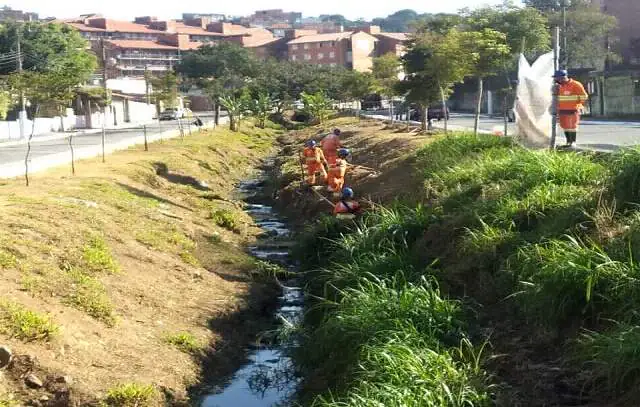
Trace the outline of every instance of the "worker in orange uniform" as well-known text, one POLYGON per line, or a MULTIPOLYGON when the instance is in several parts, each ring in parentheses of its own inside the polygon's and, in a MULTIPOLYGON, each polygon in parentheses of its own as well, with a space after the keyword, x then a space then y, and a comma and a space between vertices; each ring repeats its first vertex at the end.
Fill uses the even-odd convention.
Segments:
POLYGON ((306 146, 303 151, 303 156, 307 170, 307 183, 310 185, 316 185, 316 174, 321 172, 323 179, 326 183, 327 177, 327 173, 325 169, 326 160, 323 153, 322 149, 318 147, 315 140, 310 140, 305 144, 306 146))
POLYGON ((343 220, 347 220, 354 219, 360 212, 361 207, 358 202, 353 199, 354 195, 354 192, 351 188, 347 187, 342 190, 341 200, 334 206, 334 215, 339 219, 343 220))
POLYGON ((583 103, 588 100, 588 95, 581 83, 573 79, 570 79, 567 70, 559 70, 554 73, 554 78, 557 84, 558 100, 558 118, 561 127, 564 131, 567 143, 566 146, 571 147, 576 143, 577 133, 580 120, 580 115, 583 108, 583 103))
POLYGON ((337 153, 338 149, 342 147, 340 139, 341 132, 339 128, 335 128, 332 133, 325 136, 321 142, 322 149, 325 157, 329 165, 334 164, 337 158, 338 158, 337 153))
POLYGON ((341 192, 344 185, 344 180, 348 164, 346 160, 349 154, 349 150, 345 148, 340 148, 337 153, 337 158, 333 164, 329 163, 328 182, 328 191, 333 193, 334 197, 337 198, 339 197, 341 192))

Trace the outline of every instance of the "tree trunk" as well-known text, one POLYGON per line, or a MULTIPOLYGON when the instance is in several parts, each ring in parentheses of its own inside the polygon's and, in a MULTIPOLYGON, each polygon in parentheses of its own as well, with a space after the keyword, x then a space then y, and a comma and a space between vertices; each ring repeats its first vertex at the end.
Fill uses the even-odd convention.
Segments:
POLYGON ((35 125, 36 121, 39 111, 40 105, 36 105, 32 119, 32 130, 27 142, 27 149, 24 162, 25 166, 25 176, 26 186, 29 186, 29 161, 31 149, 31 142, 35 132, 35 125))
POLYGON ((214 106, 214 122, 215 126, 218 126, 219 122, 220 108, 219 104, 216 99, 216 101, 213 102, 214 106))
POLYGON ((391 97, 389 100, 389 111, 390 121, 392 125, 394 123, 393 108, 393 101, 391 97))
POLYGON ((427 128, 428 108, 420 106, 422 112, 421 117, 421 131, 426 132, 427 130, 427 128))
POLYGON ((229 112, 229 116, 230 130, 235 132, 237 129, 236 123, 235 116, 230 113, 229 112))
POLYGON ((444 88, 440 85, 440 91, 442 107, 443 112, 444 116, 444 131, 445 135, 448 134, 448 113, 446 103, 444 88))
POLYGON ((483 89, 483 78, 479 77, 481 78, 478 78, 478 88, 477 103, 475 115, 474 126, 474 135, 477 136, 478 134, 479 129, 480 115, 482 103, 483 89))

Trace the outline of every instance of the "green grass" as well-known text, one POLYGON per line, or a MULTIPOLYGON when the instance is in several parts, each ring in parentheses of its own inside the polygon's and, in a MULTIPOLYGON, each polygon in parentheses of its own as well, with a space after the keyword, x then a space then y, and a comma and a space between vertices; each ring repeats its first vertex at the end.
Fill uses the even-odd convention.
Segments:
POLYGON ((17 265, 17 260, 16 256, 6 250, 0 249, 0 268, 15 268, 17 265))
POLYGON ((113 257, 111 251, 102 237, 98 236, 92 236, 87 244, 85 244, 82 250, 82 258, 89 272, 98 273, 104 272, 109 273, 115 273, 119 271, 119 266, 117 262, 113 257))
POLYGON ((170 334, 165 336, 164 341, 169 344, 174 346, 183 352, 188 353, 195 353, 201 350, 202 346, 196 337, 192 334, 188 332, 178 332, 180 333, 170 334))
POLYGON ((103 322, 108 326, 114 326, 116 322, 116 318, 114 308, 103 284, 96 278, 86 274, 77 269, 72 268, 65 272, 67 278, 72 285, 72 289, 65 295, 64 302, 72 306, 85 312, 92 317, 103 322))
POLYGON ((232 211, 225 209, 215 209, 211 211, 210 217, 216 225, 226 229, 235 233, 240 233, 242 229, 241 228, 241 222, 238 218, 236 214, 232 211))
POLYGON ((0 300, 0 332, 24 341, 47 341, 55 337, 59 331, 59 327, 51 320, 49 316, 43 315, 27 309, 20 304, 4 300, 0 300))
MULTIPOLYGON (((320 406, 369 406, 378 405, 491 406, 490 397, 497 391, 487 379, 482 360, 455 349, 467 336, 482 341, 476 332, 504 322, 504 315, 531 323, 524 327, 518 322, 521 335, 546 346, 559 346, 548 338, 564 340, 567 349, 577 350, 586 366, 580 378, 599 396, 619 396, 632 391, 640 378, 638 366, 640 309, 640 210, 640 148, 609 155, 527 150, 499 137, 459 134, 436 138, 417 153, 417 171, 423 175, 424 189, 415 193, 412 201, 427 201, 425 205, 395 203, 386 207, 375 207, 355 226, 340 225, 326 218, 302 235, 295 253, 307 275, 307 285, 317 299, 307 312, 302 330, 303 347, 297 359, 306 375, 318 375, 329 384, 329 392, 310 399, 320 406), (487 304, 502 311, 478 321, 470 318, 471 310, 446 296, 460 297, 482 309, 487 304), (588 334, 578 337, 581 328, 591 329, 588 334), (490 326, 470 326, 482 322, 490 326)), ((566 362, 574 360, 566 353, 566 362)))
POLYGON ((152 405, 152 402, 156 392, 152 385, 143 385, 132 383, 127 384, 121 384, 109 390, 104 400, 104 404, 113 407, 143 407, 152 405))
POLYGON ((0 407, 14 407, 19 405, 19 404, 12 396, 5 394, 0 393, 0 407))

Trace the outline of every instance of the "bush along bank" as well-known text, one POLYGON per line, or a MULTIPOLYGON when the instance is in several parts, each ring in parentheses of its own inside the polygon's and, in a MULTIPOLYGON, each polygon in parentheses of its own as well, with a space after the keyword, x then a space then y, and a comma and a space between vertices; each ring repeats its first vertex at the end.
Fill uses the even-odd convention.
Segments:
POLYGON ((611 155, 526 150, 499 137, 460 135, 437 138, 417 152, 417 170, 425 180, 418 204, 375 207, 359 224, 345 227, 327 218, 306 233, 298 248, 311 295, 321 298, 308 310, 297 360, 305 379, 306 401, 315 406, 405 406, 564 405, 618 399, 625 405, 635 405, 640 370, 638 338, 640 334, 639 299, 640 214, 636 204, 640 199, 640 150, 628 150, 611 155))

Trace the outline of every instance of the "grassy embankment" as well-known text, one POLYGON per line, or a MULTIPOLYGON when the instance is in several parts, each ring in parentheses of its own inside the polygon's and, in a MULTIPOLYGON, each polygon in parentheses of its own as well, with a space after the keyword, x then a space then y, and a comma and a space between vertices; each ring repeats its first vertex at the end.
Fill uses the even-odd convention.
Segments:
MULTIPOLYGON (((376 200, 375 183, 379 182, 388 206, 373 208, 358 226, 346 228, 326 219, 307 235, 299 249, 308 272, 311 293, 324 298, 309 310, 303 333, 303 350, 296 356, 306 380, 306 389, 318 395, 308 402, 316 406, 408 406, 567 405, 580 399, 595 401, 621 400, 622 405, 635 405, 638 399, 640 319, 638 315, 640 237, 640 151, 632 150, 610 155, 526 150, 498 137, 461 135, 437 136, 415 153, 388 167, 375 180, 357 177, 351 181, 357 188, 361 182, 376 200), (390 183, 404 202, 389 202, 390 183), (390 180, 384 172, 398 175, 390 180)), ((372 165, 369 151, 394 136, 378 127, 378 132, 354 126, 344 140, 354 149, 354 161, 372 165)))
POLYGON ((180 400, 186 396, 186 388, 199 380, 207 359, 216 358, 217 362, 207 373, 224 375, 234 370, 234 357, 241 356, 244 339, 237 336, 252 329, 239 315, 246 311, 258 318, 269 298, 264 285, 252 275, 257 265, 242 249, 259 231, 232 196, 233 186, 271 150, 278 130, 260 130, 246 123, 241 134, 222 129, 195 134, 184 139, 153 144, 146 154, 139 146, 107 157, 107 165, 93 159, 76 163, 77 176, 71 178, 66 167, 32 176, 32 187, 24 187, 22 179, 0 181, 0 345, 8 345, 16 355, 16 362, 0 379, 0 405, 24 404, 49 393, 49 400, 73 399, 88 401, 99 399, 111 405, 162 405, 164 393, 180 400), (33 371, 45 384, 40 392, 26 388, 23 375, 33 371), (70 376, 73 382, 70 394, 61 376, 70 376))

